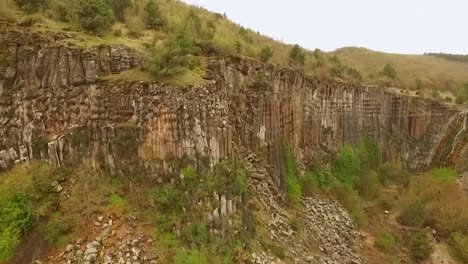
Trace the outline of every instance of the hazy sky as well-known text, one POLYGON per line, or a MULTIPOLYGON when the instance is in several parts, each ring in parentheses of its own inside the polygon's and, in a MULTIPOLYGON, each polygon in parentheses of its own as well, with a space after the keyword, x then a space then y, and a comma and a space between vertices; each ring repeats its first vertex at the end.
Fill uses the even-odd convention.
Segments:
POLYGON ((346 46, 358 46, 386 52, 419 54, 426 52, 439 52, 468 54, 468 0, 319 0, 289 0, 285 1, 273 0, 182 0, 188 3, 200 5, 212 11, 220 13, 226 13, 229 18, 235 22, 287 43, 297 43, 309 49, 319 48, 327 51, 346 46))

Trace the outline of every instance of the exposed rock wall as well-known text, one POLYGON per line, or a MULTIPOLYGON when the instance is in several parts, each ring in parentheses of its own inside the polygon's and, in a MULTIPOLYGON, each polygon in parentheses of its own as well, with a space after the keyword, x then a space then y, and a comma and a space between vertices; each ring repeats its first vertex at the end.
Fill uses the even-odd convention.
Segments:
POLYGON ((193 157, 198 153, 209 156, 212 164, 224 157, 235 156, 237 148, 242 147, 260 155, 271 168, 276 182, 280 181, 283 145, 288 144, 293 147, 302 165, 306 166, 319 160, 328 160, 342 143, 356 144, 363 135, 374 137, 381 147, 383 160, 402 160, 409 167, 417 169, 449 162, 456 163, 466 152, 466 140, 460 140, 461 130, 465 131, 464 115, 435 101, 393 94, 378 88, 305 76, 295 71, 244 59, 232 58, 211 58, 208 65, 208 83, 200 86, 176 87, 158 83, 125 80, 108 82, 99 81, 99 77, 109 73, 137 67, 141 62, 140 55, 126 47, 104 46, 87 49, 75 49, 63 46, 58 36, 44 41, 43 36, 29 35, 25 36, 3 29, 0 40, 0 118, 0 167, 7 168, 15 161, 38 158, 46 159, 58 166, 70 161, 80 161, 92 167, 106 170, 112 174, 127 174, 147 176, 160 180, 164 171, 168 175, 177 168, 177 159, 187 156, 193 157), (450 152, 443 149, 446 141, 455 146, 450 152))

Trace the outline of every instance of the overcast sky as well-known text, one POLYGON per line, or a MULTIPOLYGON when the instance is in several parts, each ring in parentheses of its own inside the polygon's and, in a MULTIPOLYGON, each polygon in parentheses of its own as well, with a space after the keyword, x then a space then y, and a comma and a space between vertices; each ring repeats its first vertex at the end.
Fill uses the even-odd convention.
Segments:
POLYGON ((209 10, 221 13, 226 13, 229 18, 235 22, 287 43, 297 43, 309 49, 319 48, 328 51, 347 46, 354 46, 365 47, 375 50, 397 53, 416 54, 427 52, 439 52, 468 54, 468 0, 334 0, 289 0, 285 1, 273 0, 182 0, 188 3, 203 6, 209 10))

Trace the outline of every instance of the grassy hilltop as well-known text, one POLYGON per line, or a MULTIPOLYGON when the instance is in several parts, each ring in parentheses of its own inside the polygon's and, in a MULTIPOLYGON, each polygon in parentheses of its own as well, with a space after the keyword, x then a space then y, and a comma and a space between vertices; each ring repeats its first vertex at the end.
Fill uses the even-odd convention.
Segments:
MULTIPOLYGON (((232 22, 226 14, 213 13, 199 7, 191 6, 175 0, 5 0, 0 3, 0 16, 14 22, 23 22, 28 19, 33 19, 30 26, 34 30, 66 31, 73 32, 82 39, 69 41, 77 45, 94 45, 102 43, 124 44, 152 54, 159 54, 152 60, 152 76, 168 79, 177 79, 176 83, 183 84, 201 81, 203 73, 203 57, 212 52, 224 54, 234 54, 253 58, 287 67, 292 67, 311 75, 331 77, 377 85, 397 87, 401 89, 418 91, 417 95, 443 98, 447 101, 451 101, 459 94, 459 104, 465 101, 464 85, 468 82, 468 64, 462 55, 440 54, 412 55, 391 54, 373 51, 362 48, 344 48, 328 53, 317 49, 313 51, 304 49, 299 45, 288 45, 232 22), (176 57, 170 61, 166 59, 176 57)), ((138 79, 149 75, 137 74, 138 79)))

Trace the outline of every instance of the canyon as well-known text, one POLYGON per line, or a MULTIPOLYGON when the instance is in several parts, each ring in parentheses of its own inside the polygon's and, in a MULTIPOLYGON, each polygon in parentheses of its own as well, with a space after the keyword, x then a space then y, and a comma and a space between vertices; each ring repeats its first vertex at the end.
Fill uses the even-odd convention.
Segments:
POLYGON ((0 79, 1 146, 0 167, 5 170, 16 162, 31 159, 44 159, 57 166, 77 159, 93 168, 115 174, 130 170, 156 179, 175 170, 176 160, 186 156, 193 157, 197 153, 208 156, 212 165, 226 157, 235 157, 238 149, 246 149, 259 155, 269 167, 276 183, 280 185, 281 155, 284 143, 292 146, 303 168, 318 162, 327 161, 342 143, 356 144, 362 136, 374 138, 380 146, 384 161, 400 161, 412 170, 423 170, 432 166, 461 165, 468 151, 466 144, 466 114, 436 101, 390 93, 381 88, 307 76, 296 71, 241 58, 213 56, 209 58, 205 84, 181 87, 151 81, 119 80, 106 81, 101 77, 140 67, 144 64, 144 55, 127 47, 114 45, 85 48, 67 46, 61 39, 66 38, 63 34, 43 34, 14 31, 3 25, 1 30, 0 79), (265 86, 257 83, 259 76, 265 76, 269 81, 265 86))
MULTIPOLYGON (((206 59, 206 74, 202 83, 196 85, 178 86, 162 82, 126 77, 120 73, 144 70, 146 53, 121 45, 105 45, 82 47, 68 43, 66 39, 77 38, 69 33, 35 32, 0 22, 0 151, 0 171, 7 172, 16 164, 37 160, 45 161, 56 167, 80 167, 112 177, 129 177, 142 183, 161 184, 185 177, 180 172, 187 160, 205 159, 210 169, 226 159, 244 162, 249 176, 248 183, 254 189, 260 204, 269 216, 263 226, 271 227, 271 239, 288 248, 288 254, 297 263, 363 263, 358 247, 362 236, 346 211, 337 202, 319 197, 308 197, 301 200, 304 210, 299 219, 307 226, 299 239, 293 236, 290 213, 284 209, 284 166, 283 151, 285 146, 290 146, 302 171, 318 163, 328 167, 342 144, 357 146, 362 138, 372 138, 379 146, 382 161, 398 163, 415 172, 425 171, 433 167, 452 166, 461 171, 467 171, 468 151, 467 113, 439 101, 393 93, 384 88, 306 75, 296 70, 237 56, 210 55, 206 59), (324 257, 313 257, 303 254, 310 249, 312 244, 319 245, 324 257)), ((236 208, 242 209, 242 198, 215 193, 209 204, 221 204, 205 217, 211 221, 225 217, 235 220, 236 208)), ((252 263, 271 263, 268 256, 253 254, 252 263)), ((84 243, 68 246, 66 258, 75 259, 82 257, 71 252, 84 243)))

